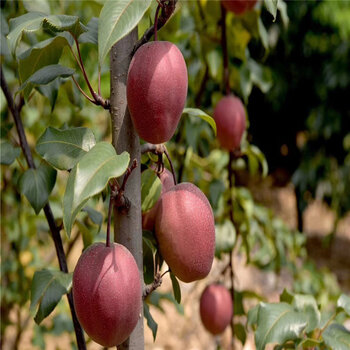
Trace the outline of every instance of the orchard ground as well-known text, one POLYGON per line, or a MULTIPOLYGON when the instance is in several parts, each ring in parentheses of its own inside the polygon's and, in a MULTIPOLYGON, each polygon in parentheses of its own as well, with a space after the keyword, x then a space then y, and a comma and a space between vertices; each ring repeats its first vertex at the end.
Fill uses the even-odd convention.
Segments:
MULTIPOLYGON (((145 349, 160 350, 184 349, 189 350, 215 350, 215 340, 204 328, 201 323, 199 313, 199 298, 206 285, 217 280, 222 269, 226 262, 215 260, 212 270, 208 278, 189 284, 181 283, 182 297, 182 304, 184 308, 184 316, 180 315, 176 310, 173 304, 163 301, 164 314, 155 308, 151 307, 152 316, 158 324, 157 342, 153 342, 152 334, 145 322, 145 349)), ((304 230, 308 238, 308 254, 314 260, 318 267, 326 267, 334 272, 342 289, 346 293, 350 293, 350 270, 348 256, 350 249, 350 215, 348 215, 339 223, 335 240, 331 249, 323 248, 322 238, 331 231, 334 220, 334 216, 330 210, 318 200, 309 205, 304 214, 304 230)), ((278 278, 273 272, 263 272, 251 266, 245 266, 244 256, 236 253, 234 262, 236 279, 235 280, 237 290, 249 290, 262 294, 269 302, 277 302, 283 289, 291 285, 292 280, 284 270, 278 278)), ((270 208, 292 228, 296 228, 296 208, 294 191, 291 185, 283 187, 274 187, 272 177, 268 177, 264 180, 249 185, 256 200, 270 208)), ((33 319, 23 310, 22 319, 26 324, 27 329, 23 334, 18 348, 24 350, 37 349, 31 342, 34 324, 33 319)), ((58 337, 45 334, 46 350, 65 349, 70 349, 70 337, 66 332, 58 337)), ((83 244, 80 240, 74 247, 73 251, 68 260, 70 272, 72 271, 80 255, 83 244)), ((15 340, 11 335, 15 334, 14 326, 9 326, 6 331, 7 342, 3 345, 4 350, 13 349, 12 345, 15 340)), ((244 349, 238 341, 236 349, 251 350, 255 349, 253 333, 249 333, 244 349)), ((230 340, 230 330, 228 326, 222 337, 222 345, 224 349, 228 349, 230 340)), ((49 318, 44 320, 43 324, 49 326, 53 316, 66 307, 65 299, 49 318)), ((163 293, 171 291, 170 279, 166 277, 158 291, 163 293)), ((87 345, 88 350, 103 349, 97 344, 90 341, 87 345)), ((16 320, 17 314, 15 309, 11 315, 11 319, 16 320)), ((253 305, 245 305, 248 309, 253 305)), ((345 324, 346 327, 350 328, 350 324, 345 324)), ((246 320, 242 319, 243 325, 246 320)))

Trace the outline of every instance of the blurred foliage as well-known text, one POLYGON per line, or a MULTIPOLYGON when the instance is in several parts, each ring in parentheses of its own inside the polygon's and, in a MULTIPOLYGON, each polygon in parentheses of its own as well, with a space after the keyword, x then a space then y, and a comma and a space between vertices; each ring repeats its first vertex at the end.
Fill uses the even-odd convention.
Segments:
MULTIPOLYGON (((287 2, 279 1, 276 23, 262 3, 242 16, 228 14, 226 19, 230 68, 230 85, 233 92, 245 101, 249 126, 242 142, 242 157, 233 161, 233 189, 229 188, 228 173, 229 154, 219 149, 214 130, 208 122, 207 114, 194 112, 198 108, 211 115, 214 107, 224 93, 222 51, 219 28, 221 17, 218 1, 179 1, 176 12, 159 34, 159 39, 173 41, 183 52, 189 72, 189 85, 187 107, 193 112, 184 114, 172 140, 167 144, 179 181, 192 181, 206 194, 213 208, 216 221, 216 257, 223 260, 235 249, 246 256, 246 261, 263 271, 276 273, 279 278, 285 271, 291 276, 293 293, 313 295, 322 310, 330 311, 341 292, 333 274, 327 270, 320 271, 307 259, 304 234, 290 229, 268 209, 255 202, 249 189, 238 184, 238 172, 259 178, 267 174, 269 168, 286 167, 293 176, 294 182, 303 194, 300 198, 303 207, 307 193, 327 199, 340 217, 349 209, 350 154, 349 111, 346 99, 350 78, 348 66, 349 48, 349 6, 344 2, 287 2), (284 143, 288 151, 287 155, 279 154, 284 143), (232 208, 234 222, 230 219, 232 208), (227 205, 232 200, 233 208, 227 205)), ((42 210, 36 215, 20 186, 20 178, 26 169, 24 155, 18 153, 19 142, 11 117, 1 92, 1 260, 2 293, 1 298, 1 337, 6 336, 5 328, 29 316, 31 284, 35 272, 48 267, 57 268, 54 246, 42 210), (19 320, 12 315, 19 309, 19 320), (8 150, 3 157, 3 146, 8 150)), ((64 130, 73 127, 91 128, 95 142, 111 141, 109 117, 107 112, 87 102, 69 78, 58 78, 50 89, 38 88, 31 92, 21 112, 28 140, 37 165, 42 164, 43 151, 35 147, 39 138, 49 127, 64 130)), ((17 91, 21 83, 17 61, 11 55, 6 44, 9 19, 22 15, 29 11, 42 11, 53 14, 68 14, 78 16, 81 22, 93 31, 104 1, 48 1, 44 0, 22 1, 1 1, 1 60, 4 73, 12 91, 17 91)), ((101 195, 91 198, 84 209, 79 213, 70 238, 62 236, 68 257, 73 246, 81 234, 85 247, 105 237, 109 193, 105 190, 101 195)), ((33 330, 32 344, 45 350, 45 334, 59 335, 69 331, 74 349, 73 328, 66 303, 60 301, 55 312, 33 330)), ((181 297, 177 282, 172 279, 175 295, 156 292, 148 298, 144 308, 149 316, 147 320, 155 337, 157 326, 151 315, 149 304, 162 310, 162 301, 172 302, 180 314, 184 310, 177 302, 181 297)), ((97 68, 98 56, 96 42, 86 35, 80 46, 85 67, 93 87, 97 87, 98 72, 97 68)), ((53 188, 46 191, 58 225, 62 224, 63 214, 62 205, 68 174, 60 170, 53 188)), ((145 265, 145 279, 151 282, 157 257, 155 238, 149 232, 144 235, 145 265)), ((52 38, 53 32, 45 30, 25 34, 19 45, 19 55, 40 42, 52 38)), ((235 306, 237 314, 247 316, 246 300, 260 301, 263 297, 250 291, 236 291, 235 306)), ((107 58, 101 68, 101 87, 104 98, 110 96, 109 63, 107 58)), ((156 4, 155 0, 139 24, 139 37, 153 21, 156 4)), ((69 48, 64 46, 59 64, 78 70, 69 48)), ((236 323, 237 337, 244 343, 247 333, 241 323, 236 323)), ((156 160, 152 156, 142 155, 143 168, 156 160)), ((144 190, 145 207, 155 203, 144 190)), ((78 73, 76 78, 86 92, 88 87, 78 73)), ((150 179, 146 189, 157 181, 150 179)), ((159 186, 154 186, 153 193, 159 193, 159 186)), ((19 327, 19 338, 23 329, 19 327)))
MULTIPOLYGON (((298 3, 288 2, 289 25, 287 29, 277 23, 283 20, 279 17, 276 24, 270 22, 268 17, 263 14, 262 19, 267 28, 271 50, 264 64, 269 65, 273 80, 273 85, 270 91, 263 95, 255 88, 250 98, 255 102, 248 105, 249 113, 252 117, 250 129, 253 141, 260 147, 266 156, 272 172, 282 168, 288 171, 288 178, 278 179, 284 183, 291 177, 297 191, 299 208, 302 212, 311 200, 317 198, 325 201, 340 219, 350 210, 350 150, 349 146, 350 112, 348 101, 350 86, 350 72, 349 68, 350 46, 350 3, 346 1, 321 1, 315 2, 303 1, 298 3)), ((260 50, 254 46, 253 51, 260 50)))

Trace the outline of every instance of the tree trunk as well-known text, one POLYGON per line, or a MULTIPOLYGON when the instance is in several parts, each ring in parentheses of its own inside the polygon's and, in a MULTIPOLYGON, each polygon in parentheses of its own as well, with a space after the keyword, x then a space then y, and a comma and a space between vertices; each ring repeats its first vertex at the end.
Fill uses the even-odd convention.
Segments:
MULTIPOLYGON (((122 244, 128 248, 133 255, 138 265, 142 286, 144 285, 143 278, 142 228, 141 219, 141 188, 140 155, 140 147, 139 138, 132 124, 127 106, 126 91, 126 85, 128 68, 130 63, 132 50, 137 39, 137 27, 132 32, 116 44, 111 51, 111 96, 112 140, 114 146, 119 154, 124 151, 129 152, 131 160, 137 159, 138 167, 133 171, 128 180, 125 193, 131 204, 128 214, 124 215, 115 210, 114 215, 114 229, 115 241, 122 244)), ((124 349, 139 350, 144 349, 143 316, 143 310, 141 308, 139 322, 127 341, 118 347, 118 349, 124 349)))

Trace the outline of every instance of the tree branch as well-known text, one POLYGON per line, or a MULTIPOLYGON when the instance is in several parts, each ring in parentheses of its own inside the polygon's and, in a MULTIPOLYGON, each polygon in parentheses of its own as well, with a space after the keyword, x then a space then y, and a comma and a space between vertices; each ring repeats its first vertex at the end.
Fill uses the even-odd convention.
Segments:
MULTIPOLYGON (((2 66, 0 66, 1 86, 7 101, 8 107, 12 114, 14 119, 22 150, 26 159, 29 168, 36 169, 32 155, 24 130, 23 124, 20 115, 20 111, 23 105, 23 101, 16 105, 15 103, 4 76, 3 73, 2 66)), ((59 264, 60 270, 67 273, 68 271, 66 257, 64 251, 59 228, 56 226, 54 217, 50 205, 47 203, 43 208, 51 233, 54 243, 59 264)), ((70 292, 67 296, 70 308, 74 326, 78 347, 79 350, 85 350, 86 346, 83 331, 76 316, 72 295, 70 292)))
MULTIPOLYGON (((157 30, 161 29, 166 23, 174 11, 176 6, 177 0, 160 0, 159 3, 162 4, 162 10, 161 14, 158 18, 157 26, 157 30)), ((132 55, 134 55, 139 48, 144 44, 148 42, 154 34, 155 30, 155 26, 154 25, 147 29, 139 41, 137 41, 133 49, 132 55)))
POLYGON ((227 44, 226 23, 226 10, 222 4, 221 5, 221 15, 222 13, 221 20, 221 26, 222 30, 221 37, 221 44, 223 52, 223 62, 224 66, 223 75, 224 91, 226 92, 226 96, 230 94, 229 75, 229 69, 227 44))

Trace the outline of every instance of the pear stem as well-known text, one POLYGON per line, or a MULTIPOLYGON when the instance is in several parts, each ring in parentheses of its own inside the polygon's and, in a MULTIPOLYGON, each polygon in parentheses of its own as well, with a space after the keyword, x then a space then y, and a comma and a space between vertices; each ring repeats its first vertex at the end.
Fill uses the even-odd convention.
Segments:
POLYGON ((158 20, 159 12, 161 7, 160 3, 159 3, 156 10, 155 14, 154 27, 154 41, 157 41, 157 34, 158 24, 158 20))
POLYGON ((111 221, 112 211, 114 200, 114 198, 113 191, 111 191, 109 203, 108 214, 107 228, 106 241, 106 247, 110 247, 110 231, 111 221))
POLYGON ((169 162, 174 181, 174 184, 177 185, 177 182, 175 172, 172 161, 171 160, 170 156, 165 145, 164 146, 164 152, 169 162))

